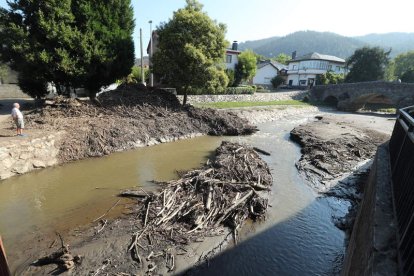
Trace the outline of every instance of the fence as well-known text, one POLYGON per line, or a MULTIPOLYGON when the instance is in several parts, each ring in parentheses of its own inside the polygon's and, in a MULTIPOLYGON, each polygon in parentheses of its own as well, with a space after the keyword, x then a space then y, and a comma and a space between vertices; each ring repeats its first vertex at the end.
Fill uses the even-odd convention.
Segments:
POLYGON ((397 119, 389 145, 390 149, 390 159, 392 172, 393 190, 393 195, 395 211, 398 224, 398 254, 400 270, 400 275, 414 275, 414 131, 414 106, 405 108, 399 110, 397 119))

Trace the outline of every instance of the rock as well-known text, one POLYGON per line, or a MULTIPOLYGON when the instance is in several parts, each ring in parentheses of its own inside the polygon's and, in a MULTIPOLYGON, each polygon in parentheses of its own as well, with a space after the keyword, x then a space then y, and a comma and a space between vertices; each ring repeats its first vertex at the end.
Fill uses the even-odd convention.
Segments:
POLYGON ((34 168, 45 168, 46 166, 46 164, 42 161, 38 160, 34 160, 32 164, 34 168))

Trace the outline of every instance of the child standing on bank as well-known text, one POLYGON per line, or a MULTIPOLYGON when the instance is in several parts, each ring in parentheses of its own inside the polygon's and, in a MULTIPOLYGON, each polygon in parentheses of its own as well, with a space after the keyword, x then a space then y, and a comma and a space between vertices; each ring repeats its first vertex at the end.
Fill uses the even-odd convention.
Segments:
POLYGON ((22 132, 22 131, 24 128, 24 124, 23 115, 21 111, 20 112, 20 107, 19 103, 14 103, 13 106, 12 112, 11 114, 15 123, 16 123, 17 128, 16 132, 17 136, 24 136, 22 132))

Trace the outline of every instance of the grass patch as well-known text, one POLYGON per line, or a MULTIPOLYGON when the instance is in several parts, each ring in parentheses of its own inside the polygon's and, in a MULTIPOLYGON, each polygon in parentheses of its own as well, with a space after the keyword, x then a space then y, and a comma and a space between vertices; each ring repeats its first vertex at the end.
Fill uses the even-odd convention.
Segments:
POLYGON ((296 100, 287 100, 281 101, 283 100, 279 101, 275 101, 253 102, 249 102, 245 101, 239 102, 219 102, 211 103, 195 104, 195 106, 205 108, 216 108, 220 109, 225 108, 235 108, 246 107, 267 106, 311 106, 311 104, 302 101, 296 100))

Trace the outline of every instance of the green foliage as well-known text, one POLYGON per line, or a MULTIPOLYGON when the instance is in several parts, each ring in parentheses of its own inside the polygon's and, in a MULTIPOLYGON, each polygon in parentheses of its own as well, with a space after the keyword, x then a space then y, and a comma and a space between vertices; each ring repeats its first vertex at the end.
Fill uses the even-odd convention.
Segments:
MULTIPOLYGON (((11 0, 9 4, 9 9, 0 9, 0 40, 2 44, 0 51, 2 61, 9 62, 13 69, 20 73, 19 82, 22 86, 23 91, 33 94, 48 82, 54 82, 57 86, 84 87, 91 91, 91 96, 94 96, 101 86, 111 84, 117 79, 128 74, 133 64, 134 52, 132 34, 134 28, 132 7, 129 0, 89 1, 85 0, 35 0, 29 1, 11 0), (35 85, 33 89, 28 88, 31 84, 35 85)), ((43 92, 39 94, 34 96, 41 96, 43 92)))
POLYGON ((94 97, 101 87, 108 85, 129 74, 134 62, 134 46, 132 37, 134 28, 133 9, 131 5, 131 0, 115 0, 101 1, 79 0, 73 0, 72 5, 77 27, 85 39, 86 44, 81 46, 81 57, 79 61, 85 73, 80 76, 80 83, 90 92, 90 96, 94 97))
POLYGON ((385 74, 384 76, 385 80, 389 81, 393 81, 397 79, 397 77, 395 75, 395 61, 391 59, 387 66, 385 70, 385 74))
POLYGON ((401 81, 404 82, 410 83, 414 83, 414 69, 413 69, 406 71, 401 77, 401 81))
POLYGON ((277 88, 285 82, 285 78, 281 77, 283 76, 278 75, 274 77, 273 77, 271 81, 272 84, 274 88, 277 88))
POLYGON ((153 60, 153 70, 155 75, 164 83, 176 88, 178 93, 184 94, 184 105, 186 102, 186 95, 191 91, 204 91, 208 93, 223 93, 228 83, 228 78, 225 73, 223 63, 226 46, 225 35, 226 27, 222 24, 218 24, 209 17, 206 13, 202 11, 202 5, 195 0, 187 0, 187 4, 185 8, 180 9, 175 12, 172 19, 158 27, 158 50, 154 53, 153 60))
POLYGON ((283 64, 287 65, 289 60, 291 60, 291 56, 288 55, 284 53, 281 53, 274 58, 271 60, 274 60, 282 64, 283 64))
POLYGON ((228 87, 232 87, 234 86, 235 78, 235 74, 234 70, 228 69, 225 70, 225 71, 228 78, 228 87))
POLYGON ((238 87, 230 87, 226 88, 225 94, 254 94, 255 90, 256 89, 250 86, 240 86, 238 87))
POLYGON ((329 71, 324 74, 320 75, 317 76, 317 81, 316 79, 317 84, 325 85, 332 84, 336 84, 343 83, 345 79, 345 75, 343 74, 338 74, 331 71, 329 71))
MULTIPOLYGON (((142 81, 141 67, 139 66, 133 66, 130 74, 128 75, 127 80, 128 83, 141 83, 142 81)), ((148 80, 150 76, 150 72, 148 68, 143 68, 144 72, 144 81, 148 80)))
POLYGON ((396 77, 402 80, 403 74, 404 76, 407 72, 408 76, 410 71, 414 70, 414 51, 411 51, 406 53, 398 55, 394 60, 395 65, 394 74, 396 77))
POLYGON ((246 81, 251 79, 256 75, 257 69, 257 63, 256 56, 254 52, 250 50, 247 50, 243 52, 238 56, 238 64, 236 65, 235 72, 235 84, 238 85, 243 81, 246 81))
POLYGON ((345 80, 347 82, 356 82, 373 81, 380 80, 384 79, 385 69, 388 64, 390 51, 387 52, 382 49, 378 47, 364 47, 355 51, 355 52, 347 61, 347 66, 351 68, 345 80))

